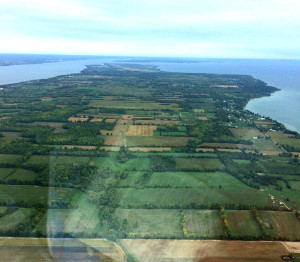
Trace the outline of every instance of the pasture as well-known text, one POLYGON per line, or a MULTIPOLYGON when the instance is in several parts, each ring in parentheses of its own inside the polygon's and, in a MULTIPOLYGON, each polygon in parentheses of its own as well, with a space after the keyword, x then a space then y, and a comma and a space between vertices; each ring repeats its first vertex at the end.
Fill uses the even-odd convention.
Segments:
POLYGON ((0 180, 4 179, 15 171, 15 169, 13 168, 0 168, 0 180))
POLYGON ((207 237, 218 238, 218 237, 223 235, 223 229, 219 211, 217 210, 184 210, 184 211, 186 218, 186 225, 188 233, 189 234, 194 234, 201 237, 207 237))
POLYGON ((5 164, 14 165, 21 161, 21 155, 9 154, 0 154, 0 164, 5 164))
POLYGON ((290 134, 286 134, 282 132, 278 131, 274 131, 266 133, 270 136, 270 137, 280 145, 288 145, 298 150, 299 148, 300 150, 300 139, 294 138, 294 135, 290 134))
POLYGON ((131 233, 139 235, 143 235, 148 234, 155 236, 164 236, 173 237, 171 236, 179 237, 183 237, 180 214, 179 210, 157 209, 116 209, 116 215, 120 220, 126 219, 128 222, 126 231, 130 234, 131 233))

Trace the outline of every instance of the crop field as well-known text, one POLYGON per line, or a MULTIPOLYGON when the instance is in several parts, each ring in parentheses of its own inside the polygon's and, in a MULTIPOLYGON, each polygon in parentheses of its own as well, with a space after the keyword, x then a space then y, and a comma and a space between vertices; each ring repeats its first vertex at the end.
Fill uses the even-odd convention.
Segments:
POLYGON ((259 163, 262 168, 267 172, 273 174, 277 174, 286 175, 284 174, 293 175, 293 174, 295 175, 299 174, 299 166, 295 164, 287 163, 284 161, 274 161, 272 162, 261 160, 260 159, 259 163))
POLYGON ((170 125, 179 124, 179 121, 173 120, 162 120, 157 119, 153 120, 135 120, 136 125, 137 124, 148 125, 170 125))
POLYGON ((47 201, 49 193, 51 199, 57 199, 58 192, 64 196, 68 196, 72 193, 72 189, 62 188, 50 188, 37 186, 27 185, 0 185, 0 202, 9 202, 13 204, 23 202, 28 204, 33 205, 38 203, 47 201))
POLYGON ((92 209, 87 210, 87 209, 82 210, 78 209, 50 209, 47 214, 43 219, 37 226, 35 230, 41 230, 45 234, 47 233, 49 237, 54 236, 59 233, 67 233, 73 235, 80 233, 84 233, 91 234, 99 230, 98 225, 99 223, 98 212, 96 208, 92 209))
POLYGON ((101 122, 104 120, 101 118, 94 118, 89 121, 91 122, 101 122))
POLYGON ((30 208, 18 208, 17 210, 10 214, 0 217, 0 231, 5 231, 15 229, 19 224, 23 222, 31 215, 33 210, 30 208))
POLYGON ((126 172, 127 175, 126 178, 121 180, 119 186, 122 187, 133 187, 138 186, 140 181, 142 181, 142 180, 144 173, 145 172, 137 171, 129 171, 131 172, 126 172))
POLYGON ((5 238, 0 238, 1 246, 0 245, 1 260, 15 262, 24 261, 28 262, 39 261, 47 262, 60 261, 100 261, 109 262, 116 261, 125 262, 126 260, 125 255, 121 248, 111 241, 104 239, 88 239, 72 238, 74 239, 66 238, 28 238, 13 237, 5 238))
POLYGON ((169 237, 173 236, 178 237, 183 237, 183 234, 181 224, 181 219, 179 210, 155 209, 117 209, 116 212, 117 217, 122 220, 126 218, 128 222, 127 227, 127 233, 131 233, 139 235, 148 234, 162 236, 164 235, 169 237))
POLYGON ((249 188, 246 185, 227 173, 223 172, 154 172, 146 185, 148 187, 165 187, 178 188, 182 187, 193 188, 219 188, 220 186, 223 188, 249 188))
POLYGON ((241 210, 240 211, 226 210, 226 215, 232 234, 238 236, 254 236, 256 237, 261 236, 262 233, 258 225, 258 224, 254 218, 254 216, 251 211, 247 211, 241 210))
POLYGON ((4 179, 15 171, 15 169, 13 168, 0 168, 0 180, 4 179))
POLYGON ((263 222, 268 233, 272 236, 279 236, 284 238, 288 240, 299 240, 300 238, 300 222, 296 216, 295 213, 289 212, 278 212, 266 211, 262 211, 258 213, 263 222))
POLYGON ((288 134, 286 134, 282 132, 276 131, 272 131, 274 132, 268 132, 267 134, 275 141, 279 144, 282 145, 288 145, 295 148, 296 149, 300 149, 300 139, 298 139, 294 138, 294 135, 288 134))
POLYGON ((289 181, 289 183, 292 189, 295 190, 300 191, 300 181, 289 181))
POLYGON ((192 139, 189 137, 147 137, 134 136, 130 137, 127 137, 127 146, 139 146, 137 147, 144 146, 156 146, 160 147, 169 146, 186 146, 189 139, 192 139))
POLYGON ((121 188, 117 190, 117 195, 120 200, 120 206, 124 208, 130 206, 139 208, 145 206, 174 207, 183 207, 191 205, 193 203, 209 207, 214 204, 220 204, 225 205, 230 204, 235 205, 244 204, 242 205, 270 206, 271 204, 267 194, 250 188, 248 189, 223 189, 211 188, 213 189, 204 188, 200 190, 195 188, 147 188, 143 189, 127 188, 121 188))
POLYGON ((234 136, 247 139, 255 137, 265 137, 264 133, 255 128, 229 128, 229 129, 234 135, 234 136))
POLYGON ((217 241, 213 240, 179 240, 153 239, 123 239, 121 242, 129 252, 135 255, 138 261, 148 262, 157 261, 192 261, 215 262, 234 262, 232 261, 247 262, 251 261, 260 262, 282 262, 281 256, 284 255, 289 254, 289 251, 284 243, 280 242, 241 241, 227 241, 221 240, 217 241))
POLYGON ((224 167, 222 163, 217 159, 212 158, 214 159, 204 158, 203 159, 197 158, 176 158, 176 168, 180 170, 216 170, 223 169, 224 167))
POLYGON ((18 168, 15 172, 6 178, 5 181, 16 180, 24 182, 29 181, 29 182, 33 182, 35 179, 37 175, 35 172, 28 170, 20 168, 18 168))
POLYGON ((203 237, 204 236, 212 237, 221 236, 223 233, 223 229, 219 211, 217 210, 184 210, 184 211, 186 218, 186 225, 188 233, 189 234, 195 234, 203 237))
POLYGON ((246 149, 251 150, 255 149, 255 147, 251 145, 238 144, 228 143, 204 143, 200 145, 202 146, 200 147, 207 147, 220 148, 239 149, 246 149))
POLYGON ((150 102, 138 100, 124 101, 108 101, 90 100, 90 106, 93 107, 109 108, 124 109, 138 109, 151 110, 155 109, 157 110, 162 109, 179 110, 178 106, 179 105, 174 103, 164 104, 154 102, 150 102))
POLYGON ((92 159, 91 163, 93 163, 97 166, 103 168, 109 168, 114 171, 125 170, 148 170, 150 167, 150 159, 148 158, 132 158, 125 162, 126 163, 121 163, 117 161, 118 160, 112 157, 96 157, 92 159))
MULTIPOLYGON (((51 156, 47 155, 32 155, 28 161, 25 163, 29 165, 40 164, 45 164, 45 165, 50 163, 51 158, 51 156)), ((52 157, 52 158, 56 158, 54 157, 52 157)))
POLYGON ((68 121, 73 122, 84 122, 88 120, 88 118, 86 117, 70 117, 69 116, 68 121))
POLYGON ((5 138, 13 138, 13 139, 17 138, 21 138, 21 134, 23 133, 20 132, 2 132, 2 134, 3 134, 5 138))
POLYGON ((260 153, 268 155, 277 155, 282 153, 283 151, 276 145, 270 140, 254 139, 256 140, 253 140, 254 145, 260 153))
POLYGON ((120 146, 124 145, 124 139, 122 137, 118 136, 107 136, 104 141, 104 145, 116 146, 120 146))
POLYGON ((21 157, 20 155, 8 154, 0 154, 0 164, 9 164, 13 165, 17 163, 19 160, 20 162, 21 157))
POLYGON ((156 152, 166 152, 171 151, 171 147, 128 147, 129 151, 136 152, 153 152, 151 151, 156 152))
POLYGON ((158 128, 156 126, 142 125, 130 125, 129 130, 126 132, 125 133, 126 136, 153 136, 153 132, 158 128))

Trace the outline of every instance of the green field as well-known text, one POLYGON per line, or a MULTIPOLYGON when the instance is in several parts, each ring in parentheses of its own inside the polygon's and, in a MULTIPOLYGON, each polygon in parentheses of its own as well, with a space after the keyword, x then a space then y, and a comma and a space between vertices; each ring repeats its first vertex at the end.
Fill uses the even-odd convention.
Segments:
POLYGON ((0 164, 7 164, 14 165, 21 160, 21 155, 7 154, 0 154, 0 164))
POLYGON ((267 233, 271 235, 272 236, 277 236, 281 237, 285 239, 294 241, 296 240, 300 241, 300 222, 296 216, 295 213, 287 212, 280 212, 264 211, 260 211, 262 212, 258 212, 258 214, 262 220, 266 229, 267 233))
POLYGON ((146 185, 148 187, 160 187, 158 186, 166 187, 170 187, 174 188, 179 187, 202 188, 219 188, 220 186, 223 188, 230 188, 234 189, 243 188, 249 188, 246 185, 227 173, 223 172, 156 172, 152 174, 150 179, 146 185))
POLYGON ((262 233, 258 225, 258 224, 254 218, 254 216, 251 211, 242 211, 244 210, 239 211, 227 210, 226 213, 227 221, 228 221, 231 232, 234 236, 242 236, 244 237, 249 236, 260 237, 262 233))
POLYGON ((128 221, 127 228, 127 233, 142 234, 148 234, 162 236, 164 235, 170 237, 174 236, 179 237, 183 237, 182 229, 180 221, 180 214, 179 210, 155 209, 154 210, 148 209, 117 209, 116 214, 119 219, 125 219, 128 221))
POLYGON ((217 210, 184 210, 184 211, 186 218, 186 225, 188 233, 189 234, 194 234, 201 237, 219 237, 223 235, 223 231, 222 224, 220 216, 220 212, 217 210))
POLYGON ((30 208, 19 208, 14 212, 10 214, 0 217, 0 231, 14 230, 18 225, 26 220, 32 213, 32 209, 30 208))
MULTIPOLYGON (((58 188, 48 187, 50 188, 45 187, 26 185, 0 185, 0 202, 7 202, 12 204, 17 203, 17 204, 21 202, 25 203, 30 206, 42 202, 47 202, 48 198, 51 200, 55 201, 60 199, 66 201, 73 201, 74 196, 76 191, 71 189, 65 188, 58 188)), ((74 199, 75 204, 77 199, 74 199)))
POLYGON ((161 137, 157 136, 153 137, 129 136, 131 137, 127 137, 127 146, 155 146, 159 147, 164 146, 186 146, 187 142, 187 141, 192 138, 186 137, 161 137))
POLYGON ((183 208, 195 204, 202 205, 205 207, 209 207, 214 204, 231 205, 240 205, 238 204, 253 206, 251 205, 260 206, 266 206, 271 204, 267 194, 253 189, 219 189, 211 188, 213 189, 203 188, 204 189, 186 188, 182 189, 178 188, 147 188, 143 189, 125 188, 120 188, 117 192, 117 196, 120 201, 120 206, 125 208, 129 207, 136 207, 141 208, 147 206, 156 206, 161 208, 166 207, 172 207, 183 208))
MULTIPOLYGON (((50 163, 51 157, 52 156, 46 155, 32 155, 26 163, 26 164, 31 165, 37 164, 41 164, 45 165, 50 163)), ((51 158, 55 158, 54 156, 51 158)))
POLYGON ((4 179, 15 171, 15 169, 13 168, 0 168, 0 180, 4 179))
POLYGON ((116 158, 112 157, 94 157, 91 162, 95 164, 97 167, 104 168, 108 168, 112 170, 112 171, 129 170, 137 171, 144 170, 149 170, 150 166, 150 159, 148 158, 131 158, 124 163, 120 163, 116 158))
POLYGON ((217 159, 213 159, 205 158, 202 159, 198 158, 176 158, 176 168, 180 170, 204 170, 202 171, 209 170, 214 170, 223 169, 224 167, 222 163, 217 159))
POLYGON ((56 160, 56 164, 64 164, 62 165, 69 164, 87 164, 89 162, 90 158, 88 157, 69 156, 58 156, 56 160))
POLYGON ((5 180, 6 181, 15 180, 24 182, 29 181, 29 182, 33 182, 37 176, 37 174, 35 172, 28 170, 20 168, 18 168, 14 173, 8 176, 5 180))
POLYGON ((142 179, 145 172, 135 171, 129 171, 131 172, 127 172, 127 177, 124 179, 120 180, 120 187, 133 187, 137 186, 142 179))

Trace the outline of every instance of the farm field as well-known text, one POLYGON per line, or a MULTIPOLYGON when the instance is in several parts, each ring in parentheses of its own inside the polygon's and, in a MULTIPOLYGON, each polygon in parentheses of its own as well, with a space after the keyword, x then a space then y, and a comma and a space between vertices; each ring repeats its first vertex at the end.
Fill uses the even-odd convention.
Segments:
POLYGON ((30 208, 18 208, 17 210, 12 213, 0 217, 0 231, 2 232, 6 232, 10 230, 14 230, 18 225, 22 223, 27 219, 29 218, 32 213, 33 210, 30 208))
POLYGON ((186 217, 186 225, 188 233, 189 234, 194 234, 203 237, 210 237, 214 238, 223 235, 223 228, 220 217, 220 212, 217 210, 185 210, 184 213, 186 217))
POLYGON ((5 181, 16 180, 25 182, 26 181, 33 182, 35 179, 37 175, 35 172, 29 170, 18 168, 16 171, 7 177, 6 176, 5 181))
POLYGON ((120 247, 114 242, 103 239, 85 239, 75 238, 77 239, 63 238, 9 238, 1 237, 0 240, 1 245, 0 247, 1 259, 4 261, 10 261, 14 262, 25 261, 27 262, 40 261, 50 262, 55 261, 115 261, 126 262, 126 256, 120 247))
POLYGON ((181 187, 194 188, 217 188, 221 187, 226 189, 231 188, 248 188, 248 187, 232 176, 227 173, 223 172, 154 172, 145 186, 150 187, 166 187, 177 188, 181 187))
POLYGON ((4 179, 15 171, 15 169, 13 168, 0 168, 0 180, 4 179))
POLYGON ((127 136, 153 136, 153 132, 155 131, 157 127, 156 126, 140 125, 131 125, 128 131, 124 133, 127 136))
POLYGON ((269 234, 272 236, 279 236, 279 237, 291 240, 299 240, 300 238, 300 222, 294 213, 284 212, 260 211, 262 212, 258 212, 259 215, 263 222, 267 232, 269 234))
POLYGON ((278 155, 282 153, 283 152, 278 146, 274 144, 274 142, 270 140, 256 139, 257 140, 253 140, 254 145, 257 149, 259 153, 265 154, 268 155, 278 155))
POLYGON ((202 171, 209 170, 219 170, 223 169, 224 166, 222 164, 218 159, 201 158, 176 158, 176 168, 180 170, 204 170, 202 171))
POLYGON ((265 134, 258 130, 259 129, 249 128, 229 128, 229 129, 234 135, 234 136, 243 138, 247 139, 255 137, 265 137, 265 134))
POLYGON ((179 210, 151 209, 116 209, 116 216, 120 219, 126 219, 128 222, 127 228, 128 234, 133 236, 135 235, 139 237, 148 234, 152 236, 165 236, 170 237, 174 236, 179 238, 183 237, 182 229, 180 221, 180 214, 179 210))
POLYGON ((0 163, 2 164, 6 164, 13 165, 17 164, 17 162, 21 160, 21 156, 20 155, 10 154, 0 154, 0 163))
POLYGON ((171 240, 159 239, 155 240, 145 239, 123 239, 121 242, 129 252, 133 253, 138 260, 147 262, 154 261, 165 261, 169 262, 174 261, 197 261, 220 262, 233 261, 246 262, 250 261, 263 262, 281 262, 281 256, 290 253, 284 243, 280 242, 238 241, 227 241, 221 240, 217 241, 207 240, 171 240))
POLYGON ((292 147, 298 150, 300 150, 300 139, 298 138, 299 139, 294 138, 294 135, 288 134, 282 133, 284 132, 278 132, 275 131, 271 132, 267 132, 268 135, 275 141, 280 145, 287 145, 292 147))
POLYGON ((148 137, 130 136, 132 137, 127 137, 127 146, 131 147, 138 146, 136 147, 145 146, 152 146, 165 147, 172 146, 185 146, 187 145, 187 141, 192 138, 186 137, 170 137, 166 136, 162 137, 148 137))
POLYGON ((194 205, 194 204, 209 208, 213 205, 217 204, 228 205, 244 205, 249 206, 253 205, 262 206, 270 206, 270 201, 267 194, 251 189, 218 189, 214 188, 210 189, 208 188, 199 190, 195 188, 147 188, 143 189, 127 188, 121 188, 117 190, 117 196, 120 201, 119 203, 121 207, 126 208, 130 206, 137 208, 138 207, 154 206, 161 207, 169 207, 178 208, 183 207, 185 208, 194 205))
POLYGON ((226 210, 226 215, 229 225, 232 234, 236 236, 240 236, 244 237, 251 236, 257 237, 261 236, 262 233, 257 223, 254 218, 254 216, 251 211, 236 211, 228 210, 227 212, 226 210))

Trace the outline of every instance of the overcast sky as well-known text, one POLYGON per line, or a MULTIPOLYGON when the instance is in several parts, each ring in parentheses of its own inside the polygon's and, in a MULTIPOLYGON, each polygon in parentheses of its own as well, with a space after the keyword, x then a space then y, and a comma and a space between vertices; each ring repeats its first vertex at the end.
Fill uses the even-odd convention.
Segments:
POLYGON ((145 0, 0 0, 0 53, 45 53, 68 54, 121 55, 154 56, 163 56, 221 58, 290 58, 300 59, 300 0, 145 0))

